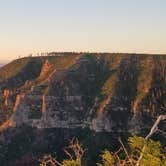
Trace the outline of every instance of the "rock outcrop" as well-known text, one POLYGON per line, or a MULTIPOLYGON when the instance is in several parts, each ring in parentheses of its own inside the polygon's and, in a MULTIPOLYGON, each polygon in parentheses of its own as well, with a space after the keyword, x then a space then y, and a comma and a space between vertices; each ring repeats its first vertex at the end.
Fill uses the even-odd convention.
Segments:
POLYGON ((10 123, 5 127, 13 127, 20 126, 24 124, 39 128, 67 128, 88 127, 93 130, 98 131, 106 131, 110 132, 114 131, 119 132, 127 131, 132 132, 139 132, 144 129, 149 127, 150 125, 157 116, 161 114, 166 114, 166 55, 149 55, 115 54, 74 54, 70 55, 41 57, 31 57, 31 67, 39 63, 39 69, 34 71, 27 68, 27 64, 21 71, 17 71, 17 75, 7 78, 7 82, 2 78, 0 83, 1 87, 1 91, 5 91, 1 96, 1 100, 5 98, 4 106, 8 105, 9 101, 9 96, 13 98, 9 102, 13 104, 13 113, 9 119, 10 123), (7 86, 11 91, 4 90, 7 86), (11 85, 14 80, 16 86, 11 85), (21 74, 19 73, 24 73, 26 77, 21 74))

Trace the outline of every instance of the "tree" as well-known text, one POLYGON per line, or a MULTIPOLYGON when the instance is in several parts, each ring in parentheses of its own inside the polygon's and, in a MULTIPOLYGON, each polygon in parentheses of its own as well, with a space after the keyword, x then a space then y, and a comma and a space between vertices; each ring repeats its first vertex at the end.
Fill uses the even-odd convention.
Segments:
MULTIPOLYGON (((155 166, 166 166, 166 153, 161 145, 159 141, 154 141, 150 139, 153 134, 157 131, 158 131, 158 125, 161 121, 166 119, 166 115, 160 115, 155 122, 147 136, 145 138, 136 136, 130 137, 128 140, 128 147, 127 149, 121 140, 120 138, 119 141, 121 145, 121 146, 118 151, 114 152, 113 152, 106 150, 100 155, 101 159, 100 163, 97 163, 97 166, 150 166, 148 165, 155 166)), ((43 158, 40 166, 81 166, 82 157, 83 157, 85 151, 82 147, 82 146, 77 139, 72 139, 68 147, 64 149, 65 152, 68 157, 68 159, 66 159, 61 162, 59 162, 54 158, 50 155, 46 156, 43 158)))
POLYGON ((83 146, 79 143, 78 139, 73 138, 70 142, 69 146, 66 148, 64 150, 68 158, 61 162, 59 162, 54 158, 50 155, 44 156, 44 157, 41 161, 41 162, 40 166, 81 166, 81 161, 84 154, 84 150, 85 151, 82 147, 83 146))
POLYGON ((115 165, 116 161, 116 157, 114 156, 115 155, 110 152, 111 151, 105 150, 101 156, 102 160, 102 164, 100 163, 97 164, 97 166, 108 166, 115 165))
POLYGON ((112 166, 116 165, 121 166, 121 165, 137 166, 150 166, 148 165, 155 166, 166 166, 166 153, 163 149, 160 143, 160 142, 150 139, 153 134, 157 131, 158 131, 158 124, 162 121, 166 119, 166 115, 160 115, 155 122, 147 136, 145 138, 136 136, 132 137, 131 136, 128 140, 129 149, 127 150, 123 144, 123 143, 119 138, 119 141, 121 145, 120 149, 117 152, 113 153, 110 152, 106 150, 103 153, 101 156, 101 164, 98 164, 98 166, 112 166), (125 158, 123 155, 120 154, 125 154, 125 158))

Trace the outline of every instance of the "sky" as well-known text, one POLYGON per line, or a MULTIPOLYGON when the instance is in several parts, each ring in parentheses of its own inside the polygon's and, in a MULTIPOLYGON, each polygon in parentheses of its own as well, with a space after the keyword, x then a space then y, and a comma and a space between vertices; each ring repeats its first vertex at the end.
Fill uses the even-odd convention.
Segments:
POLYGON ((166 0, 0 0, 0 62, 17 58, 19 56, 26 56, 31 53, 36 54, 37 52, 66 51, 113 52, 144 53, 160 53, 158 54, 166 53, 166 0))

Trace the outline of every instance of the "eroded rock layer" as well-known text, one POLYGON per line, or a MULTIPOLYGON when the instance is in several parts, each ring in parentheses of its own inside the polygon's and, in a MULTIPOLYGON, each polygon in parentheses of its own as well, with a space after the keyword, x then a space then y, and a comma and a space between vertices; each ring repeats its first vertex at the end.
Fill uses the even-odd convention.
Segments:
POLYGON ((20 126, 24 124, 39 128, 68 128, 87 127, 96 131, 123 132, 121 131, 139 132, 143 129, 148 128, 158 115, 166 114, 166 55, 148 55, 126 54, 78 54, 74 53, 68 54, 65 53, 60 56, 56 54, 51 56, 43 57, 30 57, 17 60, 5 66, 0 69, 0 99, 1 119, 2 129, 9 127, 13 127, 20 126))

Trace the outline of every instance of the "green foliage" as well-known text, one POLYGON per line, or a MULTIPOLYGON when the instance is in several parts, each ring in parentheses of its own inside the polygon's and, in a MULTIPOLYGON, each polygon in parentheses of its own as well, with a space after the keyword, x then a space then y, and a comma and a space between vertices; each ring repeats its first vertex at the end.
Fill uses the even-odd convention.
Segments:
POLYGON ((66 159, 61 162, 62 163, 58 162, 55 158, 54 159, 51 155, 45 156, 44 157, 41 161, 41 162, 40 166, 57 166, 55 165, 60 166, 81 166, 81 160, 84 153, 84 151, 81 144, 79 143, 77 139, 72 139, 68 147, 64 150, 66 154, 69 158, 70 159, 66 159))
POLYGON ((18 59, 13 61, 10 63, 6 65, 1 68, 0 69, 0 78, 3 79, 1 78, 5 79, 13 77, 17 75, 26 65, 29 61, 29 58, 21 58, 23 59, 18 59))
POLYGON ((142 137, 132 136, 134 137, 130 137, 128 141, 129 141, 130 148, 133 150, 139 149, 137 150, 142 150, 142 149, 146 142, 146 140, 142 137))
POLYGON ((166 156, 164 152, 162 151, 162 147, 160 143, 161 142, 151 140, 147 141, 144 138, 135 136, 134 137, 130 137, 128 142, 130 149, 124 149, 125 147, 122 148, 125 153, 125 157, 121 157, 121 153, 118 153, 121 151, 114 153, 113 153, 107 150, 105 150, 101 156, 101 164, 96 164, 99 166, 104 166, 123 165, 134 165, 137 163, 138 159, 141 154, 144 147, 145 147, 145 151, 143 155, 143 157, 141 161, 140 166, 150 166, 148 165, 155 166, 165 166, 166 164, 166 156))
POLYGON ((64 160, 62 164, 62 166, 81 166, 81 160, 79 159, 75 159, 77 160, 64 160))
POLYGON ((132 150, 132 152, 137 152, 138 157, 141 153, 144 146, 145 146, 145 152, 143 156, 143 158, 141 162, 141 166, 148 166, 150 162, 150 165, 153 166, 162 166, 164 164, 165 160, 164 154, 162 152, 162 147, 160 143, 161 142, 150 140, 147 142, 144 138, 140 137, 139 137, 133 136, 135 137, 130 137, 129 139, 129 143, 130 147, 132 150))
POLYGON ((43 60, 48 60, 50 64, 54 66, 55 69, 59 70, 63 70, 68 68, 74 64, 76 59, 76 57, 78 57, 77 55, 73 55, 67 56, 68 55, 65 55, 61 56, 53 56, 43 57, 42 56, 43 60))
POLYGON ((112 153, 107 150, 105 150, 101 156, 102 160, 102 162, 101 160, 102 164, 98 163, 97 166, 113 166, 115 163, 115 157, 111 154, 112 153))
POLYGON ((109 95, 114 93, 115 87, 115 86, 117 79, 116 73, 113 73, 106 81, 102 89, 102 93, 106 95, 109 95))
POLYGON ((57 166, 55 165, 60 166, 58 165, 63 166, 81 166, 81 160, 80 159, 72 160, 74 159, 69 159, 65 160, 61 163, 57 161, 57 160, 50 156, 44 161, 43 160, 41 164, 40 162, 40 166, 57 166))

